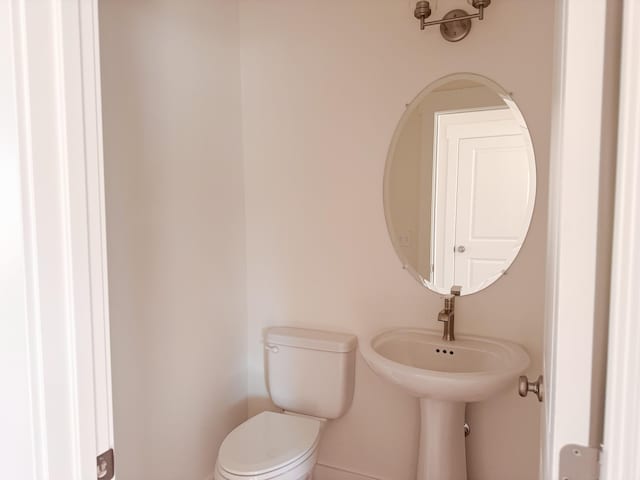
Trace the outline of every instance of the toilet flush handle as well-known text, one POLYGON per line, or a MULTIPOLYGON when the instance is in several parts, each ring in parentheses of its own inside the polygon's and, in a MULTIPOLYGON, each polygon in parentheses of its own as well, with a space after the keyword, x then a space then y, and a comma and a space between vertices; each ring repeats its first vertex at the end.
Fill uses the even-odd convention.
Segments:
POLYGON ((266 350, 274 354, 279 352, 279 350, 278 346, 274 345, 265 345, 265 350, 266 350))

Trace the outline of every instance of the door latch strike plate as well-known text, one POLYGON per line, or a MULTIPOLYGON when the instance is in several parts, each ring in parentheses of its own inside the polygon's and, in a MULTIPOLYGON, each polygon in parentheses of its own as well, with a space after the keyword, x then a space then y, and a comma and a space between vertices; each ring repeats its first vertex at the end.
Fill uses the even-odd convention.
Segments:
POLYGON ((97 480, 112 480, 114 476, 114 452, 112 448, 97 457, 97 480))
POLYGON ((600 449, 593 447, 587 447, 580 445, 570 444, 564 446, 560 452, 560 463, 559 467, 560 473, 560 480, 599 480, 600 474, 600 464, 599 460, 600 454, 600 449))

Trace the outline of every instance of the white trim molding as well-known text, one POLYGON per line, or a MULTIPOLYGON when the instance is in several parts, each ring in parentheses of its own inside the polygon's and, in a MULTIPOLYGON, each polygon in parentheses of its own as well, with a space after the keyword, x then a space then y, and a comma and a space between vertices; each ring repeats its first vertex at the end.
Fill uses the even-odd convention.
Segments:
POLYGON ((377 477, 373 477, 341 468, 319 463, 314 467, 313 478, 315 480, 382 480, 377 477))
POLYGON ((11 0, 11 11, 19 162, 21 167, 22 213, 24 232, 28 336, 34 442, 37 446, 34 462, 35 479, 53 479, 85 480, 96 476, 96 455, 113 446, 112 426, 105 241, 97 17, 97 0, 59 0, 47 2, 11 0))
POLYGON ((640 252, 637 248, 640 244, 640 48, 640 30, 636 27, 640 21, 640 4, 635 0, 625 0, 624 5, 621 69, 621 79, 616 198, 613 250, 607 385, 604 443, 602 461, 602 476, 603 480, 635 479, 640 478, 640 252))
POLYGON ((591 432, 594 347, 596 340, 594 336, 597 270, 598 213, 599 209, 602 117, 607 2, 590 2, 587 9, 583 0, 561 0, 556 3, 556 41, 554 90, 552 104, 549 212, 545 318, 545 422, 543 436, 546 442, 543 451, 542 478, 550 480, 559 478, 559 453, 563 446, 569 444, 589 445, 591 432), (585 55, 585 45, 589 45, 589 52, 585 55))

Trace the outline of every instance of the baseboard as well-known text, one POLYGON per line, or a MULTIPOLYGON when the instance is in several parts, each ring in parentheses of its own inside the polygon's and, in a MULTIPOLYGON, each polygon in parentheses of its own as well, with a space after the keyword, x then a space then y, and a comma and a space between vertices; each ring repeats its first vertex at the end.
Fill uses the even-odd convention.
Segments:
POLYGON ((313 480, 381 480, 381 479, 358 473, 332 466, 320 464, 317 464, 314 470, 313 480))
MULTIPOLYGON (((336 467, 321 464, 317 464, 314 470, 313 480, 381 480, 379 478, 361 474, 336 467)), ((213 472, 203 479, 206 480, 214 480, 214 474, 213 472)))

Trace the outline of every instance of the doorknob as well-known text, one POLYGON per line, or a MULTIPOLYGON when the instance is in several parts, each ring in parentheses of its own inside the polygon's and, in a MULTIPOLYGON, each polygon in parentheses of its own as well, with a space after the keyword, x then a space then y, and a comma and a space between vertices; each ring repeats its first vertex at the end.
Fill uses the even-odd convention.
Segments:
POLYGON ((464 253, 466 250, 465 246, 461 245, 456 248, 458 249, 456 249, 458 253, 464 253))
POLYGON ((544 376, 540 375, 535 382, 530 382, 526 376, 519 376, 519 385, 518 389, 520 397, 526 397, 530 393, 534 393, 537 397, 539 402, 542 402, 544 397, 543 393, 543 377, 544 376))

